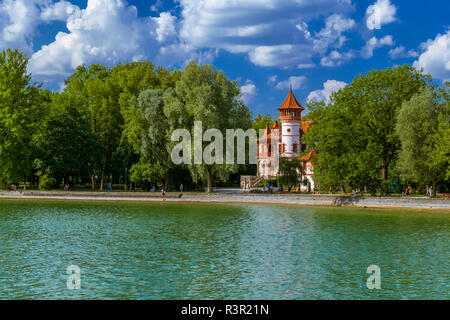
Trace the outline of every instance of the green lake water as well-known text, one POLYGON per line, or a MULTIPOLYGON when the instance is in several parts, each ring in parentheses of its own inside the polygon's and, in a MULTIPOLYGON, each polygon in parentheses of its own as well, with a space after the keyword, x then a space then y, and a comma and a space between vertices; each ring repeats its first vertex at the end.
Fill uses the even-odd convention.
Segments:
POLYGON ((158 203, 11 201, 0 201, 0 299, 439 299, 450 299, 450 273, 449 269, 450 217, 448 213, 411 211, 285 206, 158 203), (381 290, 366 288, 367 267, 375 264, 381 269, 381 290), (67 289, 67 267, 77 265, 81 270, 81 290, 67 289))

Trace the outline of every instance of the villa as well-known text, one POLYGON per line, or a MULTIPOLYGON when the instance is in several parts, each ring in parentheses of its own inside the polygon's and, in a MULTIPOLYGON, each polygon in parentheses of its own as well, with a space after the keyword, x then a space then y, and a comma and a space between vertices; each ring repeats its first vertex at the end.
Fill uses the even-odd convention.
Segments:
MULTIPOLYGON (((302 179, 305 183, 301 186, 302 191, 310 190, 315 188, 315 184, 313 178, 314 173, 313 168, 312 158, 314 151, 311 150, 307 155, 300 157, 300 155, 306 148, 306 144, 302 143, 302 136, 305 134, 313 121, 302 121, 302 113, 305 109, 296 99, 291 89, 287 97, 281 106, 277 109, 280 113, 280 125, 277 120, 272 127, 266 126, 263 136, 258 139, 257 146, 257 176, 242 176, 241 181, 242 189, 250 189, 257 186, 260 181, 264 179, 274 179, 279 175, 278 168, 274 163, 277 156, 281 158, 293 159, 298 158, 302 164, 304 173, 302 179), (272 147, 272 139, 278 146, 278 152, 273 152, 272 147)), ((301 175, 300 169, 298 170, 299 177, 301 175)))

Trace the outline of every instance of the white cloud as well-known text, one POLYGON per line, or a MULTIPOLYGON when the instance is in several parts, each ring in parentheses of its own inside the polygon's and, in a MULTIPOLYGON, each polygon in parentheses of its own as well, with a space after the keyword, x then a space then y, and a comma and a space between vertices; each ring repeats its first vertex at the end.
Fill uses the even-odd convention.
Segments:
POLYGON ((313 63, 308 63, 304 64, 298 64, 297 67, 299 69, 307 69, 314 68, 316 65, 313 63))
POLYGON ((397 9, 395 6, 390 3, 390 0, 377 0, 374 4, 368 7, 366 11, 366 25, 369 30, 380 29, 382 25, 390 23, 395 21, 397 17, 395 17, 397 9))
POLYGON ((158 12, 161 7, 162 9, 162 1, 160 0, 156 0, 156 2, 152 5, 150 6, 150 10, 154 12, 158 12))
POLYGON ((145 18, 138 18, 136 7, 128 5, 126 1, 120 0, 89 0, 86 9, 74 11, 67 19, 67 28, 69 32, 59 32, 56 36, 55 41, 43 47, 32 55, 30 62, 30 70, 35 77, 42 79, 54 81, 69 75, 78 65, 95 63, 114 64, 120 61, 135 61, 156 56, 159 48, 158 42, 173 36, 173 30, 170 25, 173 21, 171 14, 161 13, 160 17, 155 19, 145 18))
POLYGON ((34 35, 36 27, 41 23, 41 15, 40 8, 50 4, 51 0, 4 0, 0 2, 0 49, 15 48, 22 50, 30 54, 33 49, 33 43, 32 39, 34 35))
MULTIPOLYGON (((259 66, 294 67, 298 65, 312 65, 311 58, 313 54, 311 50, 313 36, 308 29, 308 22, 326 16, 337 14, 347 23, 343 15, 353 9, 350 0, 322 0, 318 1, 280 0, 241 0, 225 1, 203 0, 180 0, 183 21, 179 37, 188 44, 198 48, 214 48, 223 49, 233 53, 243 53, 248 54, 251 62, 259 66)), ((327 41, 334 44, 333 33, 327 41)), ((335 26, 334 32, 338 32, 339 27, 335 26)), ((342 42, 344 37, 337 41, 342 42)))
POLYGON ((315 36, 313 41, 314 45, 314 50, 323 53, 327 50, 330 46, 336 48, 341 48, 348 38, 342 35, 343 32, 350 30, 355 26, 355 21, 351 19, 348 19, 339 14, 333 14, 326 19, 325 23, 325 27, 315 36))
POLYGON ((277 75, 273 75, 269 77, 267 81, 267 84, 271 85, 275 85, 275 83, 277 83, 278 76, 277 75))
POLYGON ((287 80, 285 80, 278 83, 275 88, 279 90, 290 89, 291 86, 293 90, 295 90, 301 88, 306 81, 308 79, 304 76, 292 76, 287 80))
POLYGON ((76 14, 78 15, 80 10, 78 6, 72 4, 72 3, 63 0, 56 3, 53 3, 48 6, 43 8, 41 12, 41 16, 42 20, 47 21, 66 21, 69 16, 76 14))
POLYGON ((246 85, 244 85, 240 87, 241 93, 241 97, 243 101, 245 104, 249 104, 253 99, 256 95, 258 91, 256 86, 251 80, 247 80, 245 84, 246 85))
POLYGON ((321 61, 321 65, 323 66, 330 67, 335 67, 343 65, 346 62, 350 60, 354 57, 355 57, 355 54, 353 50, 351 50, 347 52, 341 53, 335 50, 328 55, 329 56, 322 57, 321 61))
POLYGON ((307 64, 311 64, 311 60, 312 54, 309 47, 305 45, 279 45, 275 46, 260 46, 253 49, 249 53, 249 57, 251 62, 258 66, 271 67, 283 65, 285 66, 307 64))
POLYGON ((362 57, 366 59, 371 58, 373 55, 373 51, 384 46, 393 46, 394 44, 393 38, 390 34, 380 39, 378 39, 375 37, 373 37, 367 41, 365 46, 362 48, 361 53, 362 57))
POLYGON ((307 100, 308 102, 313 100, 316 101, 323 101, 328 104, 330 101, 331 94, 338 91, 340 91, 338 90, 347 86, 347 83, 341 81, 333 80, 327 80, 323 85, 323 89, 321 90, 317 90, 313 91, 308 95, 307 100))
POLYGON ((422 48, 424 51, 414 63, 413 66, 417 68, 423 68, 425 72, 430 73, 434 77, 441 80, 446 81, 450 81, 450 29, 444 35, 438 34, 434 40, 429 40, 422 44, 422 48))
POLYGON ((412 49, 408 51, 406 49, 404 46, 399 46, 395 48, 394 48, 389 51, 389 56, 393 59, 407 58, 411 58, 418 57, 419 54, 414 50, 412 49))
POLYGON ((156 35, 156 39, 160 42, 165 42, 175 38, 177 34, 176 27, 175 28, 177 18, 174 16, 172 16, 170 12, 162 12, 161 14, 160 12, 160 17, 152 18, 157 24, 156 35))

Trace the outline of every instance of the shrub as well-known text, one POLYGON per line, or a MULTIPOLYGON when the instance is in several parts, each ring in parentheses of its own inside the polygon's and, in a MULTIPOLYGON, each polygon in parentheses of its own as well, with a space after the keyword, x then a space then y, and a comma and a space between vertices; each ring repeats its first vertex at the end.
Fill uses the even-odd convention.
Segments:
POLYGON ((42 190, 51 190, 56 184, 56 180, 52 177, 47 176, 49 175, 42 175, 39 182, 39 189, 42 190))

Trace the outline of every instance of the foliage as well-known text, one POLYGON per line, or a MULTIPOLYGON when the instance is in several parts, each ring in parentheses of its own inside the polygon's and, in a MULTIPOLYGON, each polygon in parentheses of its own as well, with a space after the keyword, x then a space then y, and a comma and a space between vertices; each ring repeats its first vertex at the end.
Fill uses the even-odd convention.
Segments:
POLYGON ((450 152, 448 143, 450 111, 448 101, 438 102, 436 95, 431 88, 426 88, 413 96, 410 100, 404 103, 398 114, 398 118, 396 129, 401 142, 401 149, 399 156, 398 167, 403 174, 404 178, 419 183, 425 182, 433 185, 433 191, 436 192, 436 183, 446 178, 449 165, 450 152))
POLYGON ((140 161, 140 162, 133 165, 130 172, 130 181, 148 190, 154 186, 159 184, 162 180, 165 174, 164 169, 157 163, 153 163, 143 160, 140 161))
POLYGON ((268 125, 270 129, 272 127, 276 120, 274 119, 273 119, 272 115, 262 115, 259 113, 258 112, 258 116, 253 120, 252 127, 258 134, 259 132, 259 130, 264 130, 268 125))
POLYGON ((56 181, 54 178, 47 175, 42 175, 40 178, 39 185, 39 189, 42 190, 49 190, 53 189, 56 185, 56 181))
MULTIPOLYGON (((201 121, 203 131, 214 128, 220 130, 225 137, 225 129, 241 128, 245 130, 251 127, 250 112, 238 98, 240 94, 237 82, 228 80, 224 73, 216 69, 211 65, 198 65, 192 61, 184 70, 174 89, 168 89, 164 96, 164 113, 168 120, 169 133, 178 128, 188 129, 193 134, 194 121, 201 121)), ((189 168, 194 181, 200 180, 207 183, 207 191, 211 192, 215 178, 226 182, 231 173, 238 171, 236 165, 201 163, 203 164, 190 164, 189 168)), ((168 150, 172 150, 175 143, 167 143, 168 150)), ((202 150, 207 145, 204 141, 202 150)), ((195 148, 191 148, 193 153, 195 148)))
POLYGON ((300 161, 297 159, 292 159, 280 158, 279 165, 279 175, 277 178, 277 183, 280 188, 283 189, 283 187, 288 187, 289 191, 293 186, 295 186, 300 182, 299 175, 297 170, 301 170, 302 166, 300 161))
POLYGON ((315 178, 318 182, 321 189, 326 189, 330 186, 339 187, 345 191, 346 186, 362 188, 367 187, 373 194, 377 190, 385 192, 386 183, 382 184, 382 180, 388 180, 390 171, 395 166, 400 148, 400 142, 395 130, 398 111, 403 103, 408 100, 422 88, 430 84, 431 77, 423 74, 412 67, 405 65, 400 67, 383 70, 372 70, 364 76, 360 75, 354 79, 350 85, 333 94, 329 106, 322 103, 309 106, 312 110, 308 116, 315 120, 315 125, 310 128, 304 138, 310 147, 314 147, 318 153, 315 162, 315 178))
POLYGON ((25 55, 17 50, 8 50, 0 52, 0 178, 3 182, 15 180, 26 180, 31 173, 33 160, 34 151, 31 140, 37 129, 39 124, 35 120, 40 118, 42 110, 40 100, 43 96, 39 95, 39 87, 30 84, 31 77, 27 72, 28 59, 25 55))

